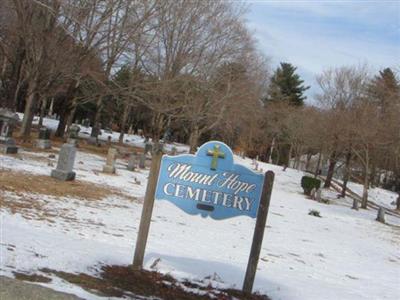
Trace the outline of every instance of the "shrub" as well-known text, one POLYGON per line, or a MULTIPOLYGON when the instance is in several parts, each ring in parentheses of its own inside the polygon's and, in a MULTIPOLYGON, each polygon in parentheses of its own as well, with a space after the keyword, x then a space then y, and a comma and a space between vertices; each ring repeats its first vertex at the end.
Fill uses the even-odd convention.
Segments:
POLYGON ((312 216, 319 217, 321 218, 320 212, 317 210, 314 209, 310 210, 308 214, 312 216))
POLYGON ((304 194, 309 195, 310 195, 313 188, 318 189, 319 189, 321 185, 321 181, 318 179, 308 176, 303 176, 301 180, 301 185, 304 191, 304 194))

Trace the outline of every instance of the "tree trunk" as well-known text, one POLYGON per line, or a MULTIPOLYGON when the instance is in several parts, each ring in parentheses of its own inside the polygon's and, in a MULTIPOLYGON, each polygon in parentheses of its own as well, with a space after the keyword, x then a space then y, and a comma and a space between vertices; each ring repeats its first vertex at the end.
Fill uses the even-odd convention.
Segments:
MULTIPOLYGON (((8 65, 7 61, 7 56, 3 55, 3 63, 1 68, 0 81, 0 91, 2 91, 0 94, 0 107, 3 108, 7 108, 12 111, 15 111, 15 103, 14 98, 10 97, 11 91, 10 87, 6 85, 6 81, 5 79, 10 77, 5 73, 7 73, 8 65)), ((15 81, 11 80, 12 84, 15 81)))
POLYGON ((333 151, 330 157, 329 162, 328 173, 326 177, 325 183, 324 184, 324 188, 329 188, 331 184, 332 179, 333 177, 336 164, 336 151, 333 151))
POLYGON ((34 78, 30 83, 28 89, 28 94, 25 105, 24 114, 20 130, 19 135, 24 141, 29 139, 31 131, 32 123, 34 116, 34 115, 36 108, 37 100, 36 89, 37 85, 36 78, 34 78))
POLYGON ((72 106, 69 113, 67 118, 66 131, 69 132, 69 128, 70 128, 74 120, 74 117, 76 112, 77 106, 76 99, 74 99, 72 103, 72 106))
POLYGON ((12 81, 11 88, 9 88, 9 91, 6 96, 7 98, 4 106, 14 111, 16 110, 21 88, 23 81, 23 67, 26 54, 23 38, 20 38, 16 47, 16 59, 11 67, 12 72, 11 75, 12 81))
POLYGON ((271 143, 270 152, 268 160, 268 163, 272 164, 272 157, 275 145, 275 136, 274 136, 271 143))
POLYGON ((46 97, 44 98, 43 99, 41 104, 40 115, 38 127, 41 128, 43 125, 43 119, 45 115, 45 112, 47 104, 47 99, 46 97))
POLYGON ((51 98, 50 107, 49 106, 48 116, 50 116, 50 118, 53 114, 54 102, 54 98, 51 98))
POLYGON ((305 167, 305 171, 308 171, 309 165, 312 157, 312 153, 307 153, 307 158, 305 167))
POLYGON ((152 124, 152 138, 154 143, 158 143, 161 136, 161 132, 164 127, 165 123, 164 121, 165 121, 164 115, 160 114, 162 113, 158 113, 153 117, 152 124))
POLYGON ((292 168, 295 169, 296 169, 297 165, 297 149, 295 145, 294 147, 294 154, 292 168))
POLYGON ((363 192, 362 199, 361 208, 366 209, 367 209, 368 197, 369 179, 369 173, 368 162, 367 165, 365 167, 365 173, 364 177, 363 192))
POLYGON ((73 108, 73 104, 75 100, 75 96, 74 98, 75 93, 79 86, 80 82, 75 80, 73 80, 68 87, 66 95, 64 100, 62 101, 61 106, 59 123, 56 131, 55 136, 60 137, 64 137, 66 126, 67 126, 69 117, 73 108))
POLYGON ((192 126, 192 129, 190 133, 189 143, 190 147, 190 153, 195 153, 197 149, 199 137, 199 128, 197 124, 192 126))
POLYGON ((361 208, 367 209, 368 197, 368 191, 370 180, 370 167, 369 162, 370 164, 369 153, 369 149, 370 148, 366 147, 365 152, 365 156, 364 173, 364 177, 363 192, 362 199, 361 208))
POLYGON ((298 154, 297 158, 296 159, 297 163, 296 164, 296 169, 299 170, 301 169, 301 154, 298 154))
POLYGON ((399 210, 400 210, 400 193, 399 191, 396 203, 396 209, 399 210))
POLYGON ((319 174, 319 170, 321 162, 322 154, 322 149, 319 151, 317 164, 314 174, 314 179, 315 177, 316 179, 319 174))
POLYGON ((299 170, 300 170, 301 166, 301 160, 302 148, 300 145, 299 148, 297 155, 297 159, 296 157, 297 162, 296 169, 299 170))
POLYGON ((342 188, 340 196, 344 198, 346 195, 347 185, 350 175, 351 170, 350 167, 351 155, 351 151, 348 151, 346 155, 345 168, 345 173, 344 175, 342 188))
POLYGON ((124 109, 121 122, 120 132, 119 139, 119 143, 122 144, 123 142, 123 141, 125 130, 126 125, 130 111, 131 107, 129 104, 125 103, 124 104, 124 109))
POLYGON ((94 128, 101 128, 100 124, 102 108, 102 98, 103 97, 99 96, 96 103, 96 112, 94 118, 93 125, 91 133, 91 137, 96 137, 97 130, 94 130, 94 128))
POLYGON ((290 165, 291 157, 293 149, 293 144, 290 144, 289 152, 288 154, 288 158, 286 166, 290 168, 291 167, 290 165))
MULTIPOLYGON (((276 150, 277 156, 275 162, 276 165, 278 165, 280 161, 281 156, 281 152, 279 148, 279 143, 278 146, 274 148, 277 148, 277 152, 276 150)), ((274 163, 273 160, 272 163, 274 163)))
POLYGON ((63 101, 60 112, 60 117, 59 122, 55 135, 57 137, 64 137, 66 127, 68 118, 70 114, 71 110, 67 101, 63 101))
POLYGON ((369 181, 371 185, 371 187, 375 187, 376 185, 376 167, 374 163, 373 163, 371 167, 371 169, 369 181))

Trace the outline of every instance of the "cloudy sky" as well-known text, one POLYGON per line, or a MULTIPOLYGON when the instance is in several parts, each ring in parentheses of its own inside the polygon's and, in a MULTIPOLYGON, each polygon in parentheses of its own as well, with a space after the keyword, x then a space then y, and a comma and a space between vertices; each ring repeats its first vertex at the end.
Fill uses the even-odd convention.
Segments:
POLYGON ((308 94, 311 102, 312 95, 318 92, 315 81, 315 75, 325 68, 346 65, 354 65, 366 63, 375 71, 388 66, 400 69, 400 0, 393 1, 383 0, 376 1, 362 0, 318 0, 293 0, 289 1, 281 0, 252 0, 247 18, 248 24, 258 40, 258 46, 265 55, 271 59, 271 63, 275 67, 282 61, 289 62, 297 66, 300 74, 307 83, 313 87, 308 94))

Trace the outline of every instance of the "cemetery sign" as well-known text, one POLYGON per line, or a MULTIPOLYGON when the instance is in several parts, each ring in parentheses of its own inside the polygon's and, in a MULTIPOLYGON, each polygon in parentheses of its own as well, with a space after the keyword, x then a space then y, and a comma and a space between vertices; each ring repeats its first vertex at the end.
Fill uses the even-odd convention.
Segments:
POLYGON ((242 290, 251 293, 253 285, 262 244, 274 178, 274 174, 271 170, 264 174, 256 173, 241 165, 234 163, 232 150, 222 142, 212 141, 206 143, 199 148, 195 155, 187 154, 175 156, 162 155, 162 151, 157 143, 152 150, 152 160, 136 244, 132 269, 141 270, 142 268, 153 208, 155 199, 169 201, 187 213, 220 220, 241 215, 256 218, 256 221, 250 253, 242 290))
POLYGON ((213 141, 201 146, 195 155, 186 154, 177 156, 163 156, 161 164, 155 198, 159 200, 168 200, 187 213, 194 215, 199 214, 203 217, 210 217, 218 220, 241 215, 256 218, 264 179, 264 175, 255 173, 242 165, 234 164, 232 151, 224 143, 213 141))

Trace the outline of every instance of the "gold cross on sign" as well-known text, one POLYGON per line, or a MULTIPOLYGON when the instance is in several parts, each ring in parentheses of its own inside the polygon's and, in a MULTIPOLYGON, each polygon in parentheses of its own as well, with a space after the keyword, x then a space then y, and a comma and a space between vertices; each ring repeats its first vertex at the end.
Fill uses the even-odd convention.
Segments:
POLYGON ((216 170, 217 168, 217 164, 218 158, 225 158, 225 153, 221 152, 220 149, 220 145, 215 145, 213 149, 214 150, 208 150, 207 152, 207 156, 212 156, 211 166, 211 170, 216 170))

